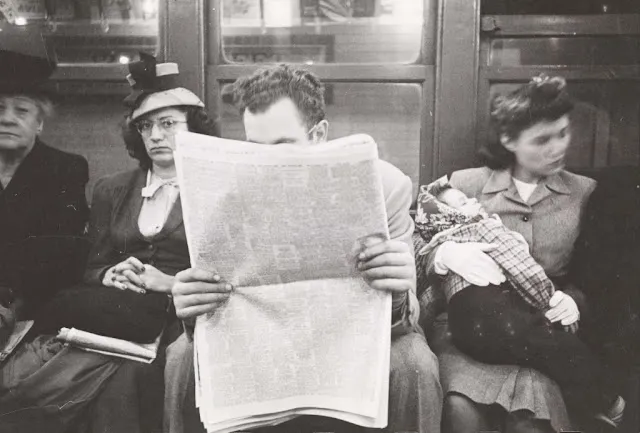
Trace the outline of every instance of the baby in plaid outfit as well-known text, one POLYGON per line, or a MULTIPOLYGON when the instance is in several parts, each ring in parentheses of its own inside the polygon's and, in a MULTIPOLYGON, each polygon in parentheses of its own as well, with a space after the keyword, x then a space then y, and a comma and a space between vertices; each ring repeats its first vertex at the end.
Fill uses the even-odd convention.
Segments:
MULTIPOLYGON (((541 267, 529 253, 529 247, 522 235, 505 227, 497 215, 489 216, 476 199, 470 199, 461 191, 453 188, 442 179, 421 189, 416 219, 416 225, 422 237, 428 243, 419 253, 425 254, 448 240, 459 243, 470 242, 481 242, 497 245, 496 249, 487 253, 503 270, 510 285, 531 307, 544 311, 548 309, 550 299, 554 292, 554 286, 541 267)), ((454 295, 471 285, 459 275, 451 272, 441 284, 448 304, 454 295)))
POLYGON ((470 199, 462 192, 451 187, 445 177, 429 185, 421 187, 415 220, 416 228, 427 244, 418 254, 426 254, 446 241, 487 243, 495 245, 496 249, 485 252, 502 268, 507 281, 500 286, 480 287, 471 284, 455 273, 449 272, 440 283, 447 300, 449 329, 454 343, 461 351, 474 358, 493 364, 539 365, 533 358, 543 355, 549 368, 542 372, 557 381, 568 368, 577 368, 597 375, 598 361, 576 334, 577 326, 560 328, 549 321, 544 314, 549 308, 549 302, 555 290, 553 282, 549 279, 543 269, 530 255, 528 244, 520 234, 505 227, 497 216, 490 216, 475 199, 470 199))

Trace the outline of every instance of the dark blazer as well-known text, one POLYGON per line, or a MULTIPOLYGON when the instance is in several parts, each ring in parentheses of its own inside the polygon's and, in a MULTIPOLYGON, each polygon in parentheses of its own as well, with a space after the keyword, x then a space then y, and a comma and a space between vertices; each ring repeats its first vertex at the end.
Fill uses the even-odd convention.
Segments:
POLYGON ((176 200, 164 226, 158 234, 148 239, 142 236, 138 227, 138 219, 143 200, 141 192, 146 183, 146 172, 140 169, 120 173, 100 179, 96 185, 93 196, 89 234, 93 247, 90 253, 84 280, 88 283, 100 284, 105 271, 112 266, 132 256, 159 269, 163 272, 172 275, 191 266, 182 216, 181 200, 176 200))
POLYGON ((150 291, 145 294, 103 286, 102 279, 106 270, 132 256, 147 264, 153 265, 163 272, 172 275, 189 267, 190 263, 180 201, 176 201, 162 230, 156 235, 148 239, 143 237, 138 228, 138 218, 143 202, 141 191, 146 182, 146 171, 137 169, 102 178, 98 181, 94 190, 89 229, 89 238, 93 242, 84 276, 84 283, 62 292, 47 305, 36 324, 39 332, 47 332, 64 327, 74 327, 97 334, 139 342, 149 342, 155 339, 163 327, 171 325, 175 316, 170 309, 169 299, 165 294, 150 291))
POLYGON ((85 187, 88 180, 88 163, 83 157, 58 150, 37 141, 34 147, 21 164, 9 184, 0 194, 0 285, 10 287, 27 301, 27 310, 35 309, 52 296, 56 290, 74 282, 81 274, 84 266, 82 240, 78 238, 83 235, 88 215, 88 209, 85 194, 85 187))

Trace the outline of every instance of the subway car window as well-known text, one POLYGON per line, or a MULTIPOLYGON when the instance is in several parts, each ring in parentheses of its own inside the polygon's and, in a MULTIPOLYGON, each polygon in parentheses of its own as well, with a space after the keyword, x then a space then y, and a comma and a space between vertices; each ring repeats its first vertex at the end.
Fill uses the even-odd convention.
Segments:
POLYGON ((312 64, 325 63, 413 63, 419 58, 423 20, 424 0, 223 0, 222 5, 222 25, 223 51, 227 62, 251 64, 260 63, 288 62, 312 64))
POLYGON ((158 43, 159 23, 158 18, 159 0, 18 0, 13 8, 13 25, 34 27, 41 31, 48 42, 54 48, 59 64, 123 64, 137 60, 140 51, 155 55, 158 51, 158 43))
MULTIPOLYGON (((418 184, 420 163, 420 123, 421 119, 420 102, 422 95, 420 86, 409 84, 336 83, 327 85, 326 98, 326 113, 329 124, 329 138, 336 138, 357 133, 367 133, 376 140, 381 157, 395 165, 412 179, 415 192, 418 184)), ((221 120, 223 136, 233 139, 244 139, 242 120, 234 108, 225 104, 221 120)))

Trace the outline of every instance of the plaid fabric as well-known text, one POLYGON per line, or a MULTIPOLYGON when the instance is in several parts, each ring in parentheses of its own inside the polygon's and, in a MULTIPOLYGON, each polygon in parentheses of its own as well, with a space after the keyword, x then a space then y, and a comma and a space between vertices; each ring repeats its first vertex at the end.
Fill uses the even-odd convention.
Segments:
MULTIPOLYGON (((446 300, 441 286, 430 284, 427 277, 427 270, 428 264, 426 255, 416 255, 417 289, 417 295, 419 302, 420 309, 419 324, 425 332, 429 332, 431 327, 438 315, 446 311, 446 300)), ((416 230, 412 237, 415 251, 420 251, 427 243, 416 230)))
MULTIPOLYGON (((555 290, 553 284, 542 268, 530 255, 528 246, 519 234, 508 229, 498 220, 491 218, 485 218, 480 221, 460 226, 453 229, 444 236, 434 239, 433 246, 434 248, 446 241, 453 241, 459 243, 476 242, 492 243, 498 245, 496 249, 487 253, 503 270, 508 281, 527 303, 540 310, 547 310, 550 299, 555 290)), ((443 290, 448 302, 454 294, 471 284, 455 273, 451 273, 443 280, 443 290)))

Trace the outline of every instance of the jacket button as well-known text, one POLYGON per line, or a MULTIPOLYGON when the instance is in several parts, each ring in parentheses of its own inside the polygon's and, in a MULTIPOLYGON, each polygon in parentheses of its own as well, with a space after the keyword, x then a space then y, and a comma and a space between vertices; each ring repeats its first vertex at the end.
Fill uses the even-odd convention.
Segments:
POLYGON ((151 243, 148 247, 148 250, 152 250, 154 249, 154 245, 152 244, 151 243))
POLYGON ((522 219, 524 222, 528 222, 529 221, 529 217, 525 216, 523 216, 522 219))

